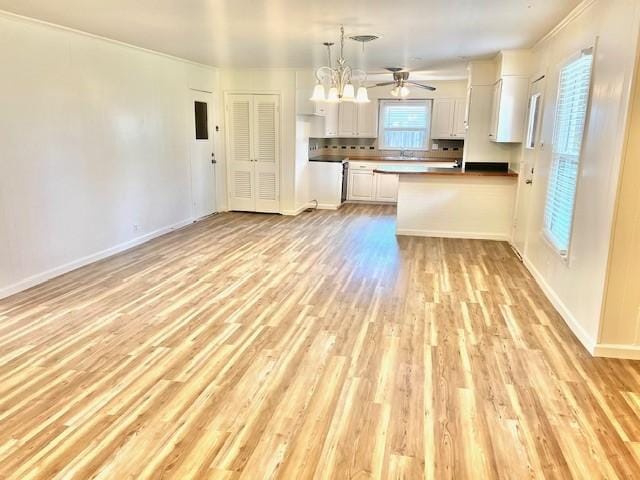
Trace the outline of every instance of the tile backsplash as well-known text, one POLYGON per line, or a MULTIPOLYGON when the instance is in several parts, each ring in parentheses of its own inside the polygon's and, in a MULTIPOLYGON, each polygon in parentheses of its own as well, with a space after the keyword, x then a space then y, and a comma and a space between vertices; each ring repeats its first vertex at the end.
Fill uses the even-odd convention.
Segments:
MULTIPOLYGON (((309 143, 309 152, 310 156, 322 155, 341 154, 348 153, 350 157, 361 156, 396 156, 400 154, 400 150, 379 150, 377 139, 359 138, 310 138, 309 143)), ((404 155, 416 157, 441 158, 462 158, 464 145, 464 141, 460 140, 432 140, 430 146, 437 144, 439 148, 426 151, 418 151, 406 150, 404 155)))

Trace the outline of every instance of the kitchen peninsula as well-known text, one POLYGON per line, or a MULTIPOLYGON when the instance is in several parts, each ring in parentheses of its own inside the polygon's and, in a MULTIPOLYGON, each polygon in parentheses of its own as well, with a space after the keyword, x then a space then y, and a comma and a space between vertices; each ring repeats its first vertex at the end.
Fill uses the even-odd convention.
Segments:
POLYGON ((377 174, 398 176, 397 213, 397 235, 506 240, 510 239, 517 183, 517 174, 510 171, 492 171, 457 168, 437 168, 421 165, 405 165, 381 166, 374 169, 377 174))

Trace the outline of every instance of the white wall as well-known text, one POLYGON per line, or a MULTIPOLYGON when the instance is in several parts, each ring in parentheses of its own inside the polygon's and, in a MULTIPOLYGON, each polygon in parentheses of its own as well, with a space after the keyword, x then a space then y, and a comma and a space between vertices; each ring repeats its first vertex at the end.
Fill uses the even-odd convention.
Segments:
POLYGON ((537 45, 534 50, 536 70, 547 74, 542 140, 547 146, 537 164, 532 197, 532 220, 525 257, 526 263, 564 318, 586 347, 593 352, 598 339, 600 317, 603 301, 603 292, 616 190, 622 151, 624 130, 638 34, 638 2, 634 0, 598 0, 588 4, 587 8, 548 38, 537 45), (558 77, 558 65, 568 57, 581 49, 592 45, 597 35, 599 40, 595 58, 591 107, 584 143, 581 169, 577 194, 573 238, 569 262, 563 261, 545 241, 543 235, 543 213, 551 159, 551 146, 558 77))
POLYGON ((0 14, 0 196, 0 298, 77 266, 191 221, 189 155, 193 116, 189 87, 212 91, 215 87, 216 70, 117 43, 8 15, 0 14))
MULTIPOLYGON (((627 131, 626 146, 620 179, 608 269, 605 303, 600 328, 600 335, 596 353, 598 355, 640 359, 640 274, 640 199, 640 115, 640 67, 636 64, 636 70, 630 120, 627 131)), ((640 51, 636 57, 640 60, 640 51)))

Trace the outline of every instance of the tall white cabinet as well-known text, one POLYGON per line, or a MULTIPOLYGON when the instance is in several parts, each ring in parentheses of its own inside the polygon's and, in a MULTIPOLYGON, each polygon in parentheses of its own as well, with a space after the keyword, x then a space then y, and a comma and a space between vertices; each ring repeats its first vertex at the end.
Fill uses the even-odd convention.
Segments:
POLYGON ((230 209, 233 210, 277 213, 280 209, 279 200, 279 169, 280 153, 279 96, 270 94, 228 94, 226 98, 226 113, 228 157, 228 185, 230 209))

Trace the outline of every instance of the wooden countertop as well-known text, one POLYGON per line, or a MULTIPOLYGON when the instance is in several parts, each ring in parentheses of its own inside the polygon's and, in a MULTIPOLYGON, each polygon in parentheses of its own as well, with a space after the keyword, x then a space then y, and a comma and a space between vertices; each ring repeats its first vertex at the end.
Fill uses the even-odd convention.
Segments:
POLYGON ((484 176, 517 177, 518 173, 511 171, 464 171, 460 168, 436 168, 419 165, 397 165, 399 166, 387 167, 380 167, 373 170, 375 173, 401 175, 437 175, 460 176, 484 176))

